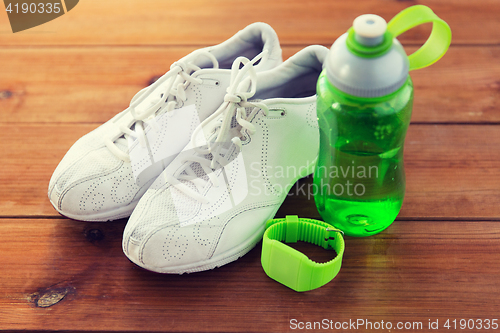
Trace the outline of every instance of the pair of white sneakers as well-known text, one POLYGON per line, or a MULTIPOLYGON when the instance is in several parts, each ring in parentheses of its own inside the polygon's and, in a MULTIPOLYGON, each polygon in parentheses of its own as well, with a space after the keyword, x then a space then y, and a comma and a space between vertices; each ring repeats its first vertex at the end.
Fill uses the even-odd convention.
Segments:
POLYGON ((140 91, 132 100, 128 108, 77 141, 66 154, 56 169, 50 181, 48 195, 52 204, 59 213, 73 219, 87 221, 107 221, 130 216, 123 235, 123 251, 131 261, 146 269, 163 273, 181 273, 208 270, 236 260, 255 246, 263 235, 266 221, 273 217, 295 182, 313 172, 318 153, 319 133, 316 116, 316 83, 329 49, 318 45, 307 47, 282 63, 281 48, 275 31, 267 24, 255 22, 221 44, 195 51, 172 65, 167 73, 150 86, 140 91))

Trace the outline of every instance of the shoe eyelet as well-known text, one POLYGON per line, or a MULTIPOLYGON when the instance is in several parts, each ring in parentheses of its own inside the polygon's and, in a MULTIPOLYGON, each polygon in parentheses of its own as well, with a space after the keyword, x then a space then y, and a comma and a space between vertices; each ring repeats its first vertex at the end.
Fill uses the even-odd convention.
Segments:
POLYGON ((250 141, 250 136, 247 132, 246 134, 242 134, 242 136, 240 138, 241 144, 244 145, 249 143, 250 141))
POLYGON ((278 108, 274 109, 269 109, 268 112, 267 116, 273 118, 281 118, 286 116, 287 114, 286 110, 282 108, 278 108))
POLYGON ((204 78, 202 83, 203 85, 212 86, 218 86, 220 85, 220 81, 216 79, 210 78, 204 78))

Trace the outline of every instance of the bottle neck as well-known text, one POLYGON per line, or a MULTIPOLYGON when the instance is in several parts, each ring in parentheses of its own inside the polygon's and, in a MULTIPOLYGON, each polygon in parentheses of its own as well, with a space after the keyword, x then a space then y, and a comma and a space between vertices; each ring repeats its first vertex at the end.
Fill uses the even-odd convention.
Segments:
POLYGON ((346 45, 350 52, 360 57, 365 58, 374 58, 382 56, 390 50, 392 46, 393 42, 393 37, 391 33, 387 31, 381 36, 370 38, 361 36, 355 33, 354 29, 351 27, 347 33, 346 45))
POLYGON ((369 37, 365 37, 357 34, 354 35, 355 41, 357 43, 365 46, 374 47, 378 45, 383 43, 384 39, 384 36, 369 37))
POLYGON ((404 83, 395 91, 389 94, 383 96, 373 97, 361 97, 349 94, 335 87, 331 82, 328 77, 326 68, 324 69, 319 78, 319 81, 324 89, 328 91, 329 94, 333 94, 335 101, 342 104, 351 105, 368 105, 381 103, 386 102, 395 98, 399 94, 408 86, 412 87, 413 85, 412 81, 410 76, 408 75, 404 83))

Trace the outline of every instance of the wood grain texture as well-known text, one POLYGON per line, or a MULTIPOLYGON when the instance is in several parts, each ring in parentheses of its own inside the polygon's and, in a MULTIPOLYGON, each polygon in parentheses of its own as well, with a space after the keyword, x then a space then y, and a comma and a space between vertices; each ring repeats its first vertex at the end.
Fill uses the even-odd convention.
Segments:
MULTIPOLYGON (((342 270, 334 280, 322 288, 306 293, 297 293, 268 278, 262 270, 260 262, 260 243, 247 255, 235 262, 215 270, 185 275, 162 275, 139 269, 127 260, 121 250, 121 236, 125 221, 100 224, 84 223, 61 219, 40 220, 4 219, 0 222, 0 231, 4 237, 0 245, 0 251, 10 255, 1 257, 2 276, 0 292, 0 327, 13 330, 49 328, 53 330, 85 331, 109 329, 120 331, 231 332, 290 332, 290 320, 309 321, 363 319, 374 321, 407 321, 428 323, 428 319, 465 318, 491 318, 497 316, 500 303, 500 269, 497 264, 500 259, 500 226, 494 222, 405 221, 396 223, 383 233, 369 238, 347 238, 342 270), (49 307, 36 306, 40 296, 65 293, 64 298, 49 307), (88 236, 93 233, 103 235, 99 241, 88 236)), ((310 255, 323 255, 321 247, 301 247, 310 255)))
MULTIPOLYGON (((498 199, 500 195, 500 125, 431 125, 411 125, 407 136, 405 148, 405 164, 407 180, 406 196, 399 218, 450 218, 467 219, 500 217, 500 207, 498 199)), ((48 201, 46 192, 51 174, 69 147, 80 137, 97 126, 93 124, 83 125, 11 125, 0 125, 0 150, 4 152, 0 157, 0 216, 59 216, 48 201)), ((292 214, 300 207, 299 213, 308 217, 319 217, 309 187, 312 179, 307 179, 293 187, 280 213, 285 214, 292 214)))
MULTIPOLYGON (((253 22, 262 21, 271 24, 277 31, 284 44, 330 44, 349 28, 356 17, 365 13, 379 14, 388 21, 401 10, 414 4, 413 1, 363 0, 354 2, 344 1, 316 0, 308 6, 300 1, 277 0, 273 1, 215 0, 209 2, 202 0, 142 0, 140 4, 132 0, 110 0, 106 1, 82 1, 70 12, 59 18, 34 29, 12 34, 7 17, 3 12, 0 16, 0 45, 189 45, 212 44, 228 37, 228 32, 234 32, 253 22)), ((430 7, 451 26, 454 36, 454 43, 481 44, 496 44, 500 43, 498 12, 500 12, 500 3, 495 0, 467 1, 458 0, 425 0, 417 2, 430 7)), ((427 37, 427 29, 417 29, 405 35, 404 40, 422 44, 427 37)))
MULTIPOLYGON (((197 47, 126 47, 64 48, 56 47, 31 49, 17 48, 0 50, 0 63, 8 64, 0 76, 0 122, 35 122, 39 123, 66 122, 94 122, 98 124, 104 122, 126 107, 136 92, 148 85, 151 79, 168 71, 170 64, 192 51, 197 47)), ((415 88, 415 100, 412 121, 420 123, 500 123, 500 61, 500 47, 461 47, 451 47, 446 57, 431 67, 411 73, 415 88)), ((284 59, 288 58, 303 47, 284 47, 284 59)), ((413 52, 416 47, 407 47, 408 52, 413 52)))
MULTIPOLYGON (((430 0, 417 1, 371 0, 348 1, 326 0, 305 1, 181 0, 91 0, 81 1, 70 13, 34 29, 14 34, 0 4, 0 235, 0 330, 16 332, 291 332, 290 319, 307 322, 359 320, 422 323, 422 329, 410 329, 403 332, 429 332, 428 322, 439 320, 441 332, 450 332, 442 327, 446 319, 499 319, 500 303, 500 98, 500 1, 430 0), (398 218, 386 231, 368 238, 347 238, 343 266, 335 280, 320 289, 299 294, 267 278, 260 265, 260 244, 239 260, 215 270, 187 275, 162 275, 143 270, 128 261, 120 249, 125 220, 108 223, 82 223, 61 217, 51 206, 46 193, 51 174, 72 143, 127 106, 134 93, 168 70, 171 63, 197 48, 221 42, 248 24, 259 20, 273 25, 280 38, 285 59, 309 44, 329 45, 352 25, 352 20, 362 13, 374 13, 389 19, 402 9, 418 3, 429 6, 452 27, 453 42, 446 56, 432 67, 411 73, 415 87, 414 111, 405 146, 406 198, 398 218)), ((319 217, 308 188, 313 179, 300 179, 276 215, 295 214, 304 217, 319 217)), ((428 38, 429 24, 407 32, 399 38, 410 53, 428 38)), ((315 246, 295 245, 312 258, 330 259, 332 254, 315 246)), ((356 329, 329 329, 324 332, 383 332, 363 327, 356 329)))

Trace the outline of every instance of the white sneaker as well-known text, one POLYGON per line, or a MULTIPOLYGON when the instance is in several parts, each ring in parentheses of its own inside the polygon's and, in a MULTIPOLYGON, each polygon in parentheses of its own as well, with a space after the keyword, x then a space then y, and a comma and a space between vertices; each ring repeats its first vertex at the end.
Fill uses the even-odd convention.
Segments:
POLYGON ((130 216, 140 198, 158 175, 188 143, 196 126, 211 114, 222 102, 230 81, 232 63, 239 56, 261 59, 255 69, 261 72, 275 67, 282 62, 281 50, 276 32, 268 25, 263 23, 253 23, 226 41, 218 45, 197 50, 172 65, 169 71, 150 86, 140 91, 132 100, 129 107, 98 128, 79 139, 66 154, 54 172, 50 181, 48 195, 52 204, 59 213, 73 219, 88 221, 106 221, 130 216))
POLYGON ((315 88, 328 49, 321 46, 311 46, 301 51, 274 69, 256 74, 251 61, 239 59, 234 65, 231 84, 220 108, 197 128, 189 144, 163 172, 143 196, 130 218, 124 232, 123 250, 130 260, 146 269, 163 273, 180 273, 202 271, 221 266, 237 259, 253 248, 263 235, 266 221, 273 217, 287 195, 289 190, 297 180, 313 172, 319 149, 319 133, 316 115, 316 101, 315 88), (245 65, 239 71, 241 61, 245 65))

